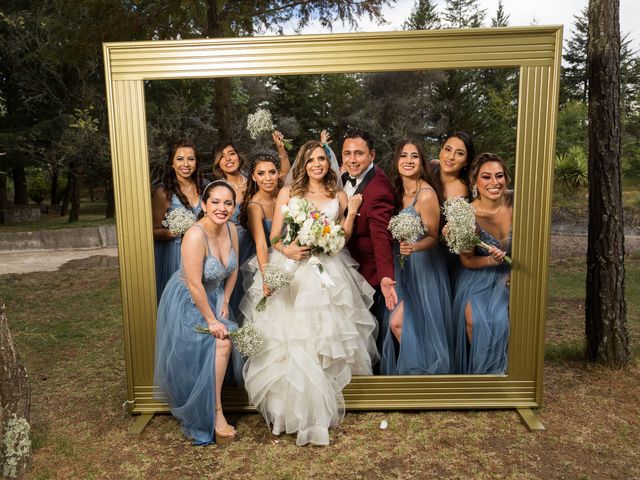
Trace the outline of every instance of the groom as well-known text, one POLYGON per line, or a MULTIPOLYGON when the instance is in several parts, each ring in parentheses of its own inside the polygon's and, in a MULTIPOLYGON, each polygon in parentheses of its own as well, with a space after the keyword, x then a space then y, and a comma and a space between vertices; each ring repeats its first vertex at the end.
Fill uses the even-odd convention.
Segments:
POLYGON ((358 129, 351 129, 345 134, 342 148, 343 180, 344 190, 349 198, 357 194, 362 194, 363 201, 354 225, 353 232, 347 246, 351 255, 359 264, 359 272, 375 290, 374 299, 371 311, 378 321, 379 329, 377 341, 378 350, 380 353, 384 334, 381 330, 386 306, 390 310, 395 307, 398 300, 394 285, 394 265, 391 233, 387 228, 394 209, 394 194, 390 183, 383 171, 374 165, 375 151, 372 137, 366 132, 358 129))

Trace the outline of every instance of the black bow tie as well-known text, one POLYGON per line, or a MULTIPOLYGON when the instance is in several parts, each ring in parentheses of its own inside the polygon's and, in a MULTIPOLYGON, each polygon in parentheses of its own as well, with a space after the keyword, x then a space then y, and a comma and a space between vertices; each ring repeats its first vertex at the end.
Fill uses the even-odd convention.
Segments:
POLYGON ((347 182, 350 182, 352 186, 355 186, 357 181, 357 179, 356 177, 352 177, 346 172, 342 174, 342 181, 345 186, 347 182))

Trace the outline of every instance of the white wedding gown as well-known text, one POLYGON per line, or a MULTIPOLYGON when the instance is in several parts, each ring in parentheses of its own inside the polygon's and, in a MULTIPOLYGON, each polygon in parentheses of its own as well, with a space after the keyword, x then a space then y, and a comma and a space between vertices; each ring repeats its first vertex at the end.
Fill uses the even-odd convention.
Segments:
MULTIPOLYGON (((323 281, 316 267, 307 260, 299 262, 292 282, 269 297, 265 311, 257 312, 254 307, 262 297, 262 278, 254 258, 243 267, 254 269, 253 282, 247 290, 240 307, 247 321, 253 321, 264 332, 265 344, 262 353, 247 360, 243 371, 245 387, 252 403, 261 413, 275 434, 297 432, 297 444, 327 445, 329 441, 328 428, 337 426, 344 415, 344 404, 342 389, 350 382, 352 375, 372 375, 372 363, 378 358, 375 342, 377 324, 369 311, 374 290, 356 270, 357 265, 345 249, 333 256, 317 255, 331 281, 323 281)), ((330 218, 338 219, 339 205, 337 198, 328 202, 320 209, 330 218)), ((275 264, 293 263, 285 257, 272 249, 268 261, 275 264)))

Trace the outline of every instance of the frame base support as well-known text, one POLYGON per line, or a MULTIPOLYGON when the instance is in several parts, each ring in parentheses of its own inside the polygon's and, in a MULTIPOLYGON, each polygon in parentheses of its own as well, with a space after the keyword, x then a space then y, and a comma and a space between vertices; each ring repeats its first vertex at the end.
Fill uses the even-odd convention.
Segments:
POLYGON ((538 431, 545 430, 544 426, 537 415, 532 409, 528 408, 517 408, 517 411, 529 430, 532 431, 538 431))
POLYGON ((134 421, 130 427, 128 431, 128 435, 132 435, 136 436, 140 435, 151 420, 155 414, 152 413, 148 413, 144 414, 140 414, 134 421))

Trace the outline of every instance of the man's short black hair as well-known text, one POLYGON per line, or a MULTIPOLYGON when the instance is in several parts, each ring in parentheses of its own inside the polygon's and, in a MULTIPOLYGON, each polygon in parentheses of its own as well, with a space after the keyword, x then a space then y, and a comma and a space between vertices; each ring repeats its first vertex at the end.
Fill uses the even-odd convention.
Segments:
POLYGON ((362 138, 366 143, 370 151, 374 151, 374 141, 372 136, 367 132, 363 130, 356 128, 350 128, 344 135, 343 139, 349 139, 362 138))

